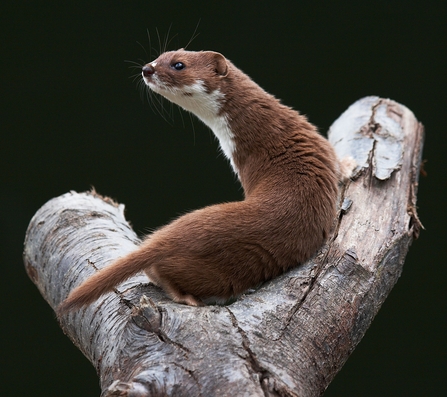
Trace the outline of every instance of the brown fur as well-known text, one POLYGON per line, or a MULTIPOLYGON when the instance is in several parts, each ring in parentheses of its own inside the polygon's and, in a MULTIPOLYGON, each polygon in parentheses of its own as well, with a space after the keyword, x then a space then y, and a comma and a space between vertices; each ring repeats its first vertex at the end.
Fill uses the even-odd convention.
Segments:
POLYGON ((235 151, 232 159, 245 192, 244 201, 213 205, 187 214, 151 234, 136 251, 116 261, 92 276, 73 291, 60 307, 60 313, 89 304, 137 272, 144 270, 152 281, 163 288, 174 301, 191 305, 202 305, 202 299, 213 297, 227 298, 239 295, 248 289, 268 280, 309 259, 323 243, 329 234, 336 210, 337 186, 337 161, 332 147, 301 114, 281 103, 261 88, 220 54, 213 52, 192 52, 180 50, 162 54, 155 62, 154 73, 168 86, 181 87, 193 84, 199 79, 203 81, 208 93, 218 89, 226 96, 221 102, 220 115, 226 115, 230 128, 234 135, 235 151), (180 61, 185 63, 186 68, 179 72, 168 66, 180 61))

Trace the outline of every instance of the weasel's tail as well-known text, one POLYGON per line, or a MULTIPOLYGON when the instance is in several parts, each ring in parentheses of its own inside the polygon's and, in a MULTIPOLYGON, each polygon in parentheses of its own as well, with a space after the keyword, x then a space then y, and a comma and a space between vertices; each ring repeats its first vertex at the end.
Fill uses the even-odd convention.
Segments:
POLYGON ((138 249, 128 255, 117 260, 110 265, 102 269, 91 276, 80 285, 73 290, 68 296, 59 306, 57 310, 58 317, 70 311, 92 303, 102 295, 113 290, 115 286, 123 282, 140 271, 150 266, 146 257, 144 261, 138 249))

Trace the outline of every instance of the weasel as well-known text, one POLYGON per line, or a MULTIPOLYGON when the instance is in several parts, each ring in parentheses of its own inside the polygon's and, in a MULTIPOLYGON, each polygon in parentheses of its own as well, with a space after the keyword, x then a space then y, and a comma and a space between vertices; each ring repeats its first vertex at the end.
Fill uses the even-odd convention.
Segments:
POLYGON ((243 187, 244 200, 205 207, 182 216, 148 236, 139 248, 100 270, 72 291, 59 308, 59 315, 91 303, 123 281, 143 270, 152 282, 160 287, 176 302, 198 307, 209 298, 227 299, 238 296, 248 289, 275 277, 309 259, 322 245, 330 232, 335 216, 338 191, 338 161, 331 145, 305 117, 267 93, 220 53, 209 51, 192 52, 181 49, 163 53, 155 60, 142 68, 142 76, 149 89, 194 114, 212 130, 218 139, 223 152, 229 160, 243 187))

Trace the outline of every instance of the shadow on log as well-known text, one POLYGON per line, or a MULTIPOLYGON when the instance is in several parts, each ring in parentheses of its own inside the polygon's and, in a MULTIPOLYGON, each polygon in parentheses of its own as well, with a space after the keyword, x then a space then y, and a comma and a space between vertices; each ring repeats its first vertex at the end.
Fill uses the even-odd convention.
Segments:
MULTIPOLYGON (((99 374, 103 397, 108 396, 317 396, 321 395, 357 345, 400 275, 409 246, 422 227, 416 214, 416 196, 423 141, 423 127, 409 110, 396 102, 376 97, 366 97, 353 104, 330 128, 329 137, 340 158, 351 155, 358 165, 351 181, 342 190, 340 200, 341 206, 334 233, 313 259, 226 306, 189 307, 172 302, 142 274, 132 278, 90 306, 67 315, 60 320, 63 330, 93 364, 99 374)), ((124 207, 93 192, 81 193, 70 192, 47 202, 31 220, 25 240, 24 261, 28 274, 53 309, 68 295, 69 291, 99 269, 136 248, 140 241, 123 216, 124 207)))

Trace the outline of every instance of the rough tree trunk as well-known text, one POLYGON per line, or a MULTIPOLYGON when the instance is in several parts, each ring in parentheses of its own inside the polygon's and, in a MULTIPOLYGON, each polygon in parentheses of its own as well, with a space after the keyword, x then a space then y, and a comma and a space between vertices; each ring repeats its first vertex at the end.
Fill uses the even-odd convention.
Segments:
MULTIPOLYGON (((73 312, 61 319, 61 327, 98 370, 103 396, 316 396, 321 395, 360 341, 383 302, 401 274, 405 256, 421 226, 416 213, 416 196, 423 141, 423 128, 407 108, 390 100, 368 97, 353 104, 331 127, 329 135, 340 157, 351 155, 358 164, 353 180, 344 187, 340 201, 343 205, 332 237, 313 259, 227 306, 190 307, 174 303, 158 288, 148 283, 145 275, 134 277, 87 308, 73 312)), ((24 261, 28 274, 53 309, 66 297, 70 290, 100 268, 137 247, 139 240, 124 218, 123 207, 94 193, 77 193, 71 192, 47 202, 32 219, 26 235, 24 261)))

